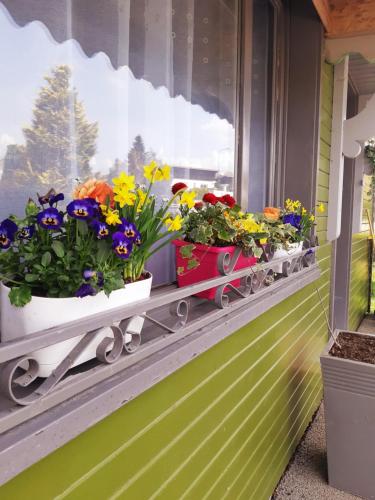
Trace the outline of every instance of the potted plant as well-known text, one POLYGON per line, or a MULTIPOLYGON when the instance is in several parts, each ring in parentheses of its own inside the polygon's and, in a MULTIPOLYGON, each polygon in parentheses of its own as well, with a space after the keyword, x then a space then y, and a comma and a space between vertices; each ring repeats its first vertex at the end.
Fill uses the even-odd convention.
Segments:
POLYGON ((374 429, 375 407, 375 336, 349 331, 336 331, 329 341, 320 358, 323 377, 325 417, 327 448, 328 472, 329 484, 334 487, 360 497, 370 499, 375 497, 375 477, 374 473, 375 459, 375 436, 374 429))
MULTIPOLYGON (((285 202, 283 209, 272 207, 266 207, 263 211, 263 220, 270 234, 269 240, 274 249, 273 254, 274 259, 288 258, 292 259, 301 254, 304 242, 309 236, 315 220, 315 215, 311 212, 307 211, 298 200, 292 200, 288 198, 285 202)), ((274 272, 281 274, 283 271, 283 263, 274 264, 274 272)), ((324 204, 320 204, 317 209, 324 212, 324 204)))
MULTIPOLYGON (((171 196, 170 200, 158 201, 152 193, 153 183, 169 179, 170 167, 152 162, 143 168, 148 185, 144 187, 135 185, 134 176, 123 174, 113 180, 113 187, 102 181, 90 180, 76 188, 73 201, 63 208, 64 195, 50 190, 46 196, 38 196, 38 204, 31 200, 27 204, 23 220, 12 215, 0 224, 0 276, 1 340, 8 341, 76 319, 146 298, 150 295, 152 276, 145 269, 146 260, 175 237, 170 233, 181 228, 183 220, 180 214, 172 219, 168 212, 177 195, 171 196)), ((48 376, 83 336, 79 336, 36 351, 32 355, 39 363, 39 376, 48 376)), ((104 337, 114 337, 110 328, 103 328, 94 345, 88 346, 75 363, 79 364, 96 356, 96 346, 104 337)), ((142 318, 135 318, 129 331, 140 332, 143 324, 142 318)))
MULTIPOLYGON (((262 250, 257 244, 256 240, 267 238, 267 233, 262 224, 258 223, 251 214, 244 214, 232 196, 228 195, 218 197, 211 193, 207 193, 203 196, 203 200, 195 203, 187 213, 189 207, 184 202, 186 185, 179 185, 179 190, 181 202, 181 214, 185 221, 183 238, 174 240, 173 243, 176 248, 177 281, 179 287, 188 286, 194 283, 220 276, 218 265, 219 256, 228 255, 232 257, 237 249, 242 249, 233 270, 239 270, 256 264, 257 258, 262 254, 262 250)), ((216 287, 196 294, 200 297, 210 299, 215 299, 216 287)), ((234 280, 231 284, 238 287, 240 280, 234 280)))

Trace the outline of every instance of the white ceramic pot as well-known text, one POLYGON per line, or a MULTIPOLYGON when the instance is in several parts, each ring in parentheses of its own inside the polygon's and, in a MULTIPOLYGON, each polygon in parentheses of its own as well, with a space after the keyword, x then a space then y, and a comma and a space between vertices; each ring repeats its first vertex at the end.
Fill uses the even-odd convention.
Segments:
MULTIPOLYGON (((293 243, 289 244, 287 249, 283 248, 279 248, 274 252, 273 259, 278 259, 282 258, 287 259, 289 256, 291 260, 302 252, 303 246, 303 242, 299 242, 297 243, 293 243)), ((275 273, 283 273, 282 269, 283 263, 274 264, 272 268, 275 273)))
MULTIPOLYGON (((82 298, 47 298, 34 296, 29 304, 21 308, 11 305, 8 298, 9 288, 2 284, 0 286, 0 329, 2 342, 13 340, 45 329, 62 325, 67 322, 82 318, 150 297, 152 278, 151 274, 149 278, 127 285, 123 288, 113 291, 108 298, 104 292, 82 298)), ((85 334, 78 336, 38 350, 30 354, 39 364, 38 376, 48 377, 51 373, 75 346, 85 334)), ((105 337, 113 338, 112 328, 102 328, 94 343, 89 344, 76 360, 73 366, 76 366, 96 357, 96 348, 105 337)), ((131 321, 128 330, 137 333, 141 332, 144 320, 138 316, 131 321)), ((131 334, 126 334, 124 342, 131 342, 131 334)), ((111 344, 107 350, 111 350, 111 344)))

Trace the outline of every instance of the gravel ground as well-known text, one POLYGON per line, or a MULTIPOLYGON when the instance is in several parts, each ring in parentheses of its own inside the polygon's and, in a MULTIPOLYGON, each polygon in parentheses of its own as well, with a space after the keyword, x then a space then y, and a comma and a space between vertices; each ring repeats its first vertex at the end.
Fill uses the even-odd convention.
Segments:
POLYGON ((273 495, 272 500, 351 500, 359 498, 330 487, 327 483, 326 452, 324 420, 324 409, 322 404, 317 413, 315 418, 298 447, 297 450, 273 495))
MULTIPOLYGON (((295 454, 274 493, 272 500, 351 500, 360 498, 332 488, 327 483, 326 448, 325 435, 324 408, 322 403, 314 419, 298 447, 295 454)), ((369 315, 363 321, 358 330, 364 333, 375 333, 375 315, 369 315)))

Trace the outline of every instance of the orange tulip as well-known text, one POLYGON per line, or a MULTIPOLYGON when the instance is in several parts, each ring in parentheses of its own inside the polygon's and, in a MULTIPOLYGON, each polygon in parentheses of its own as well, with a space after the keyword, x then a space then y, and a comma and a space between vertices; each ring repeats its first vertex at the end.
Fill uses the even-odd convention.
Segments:
POLYGON ((280 218, 280 210, 279 208, 271 207, 265 207, 263 211, 264 216, 270 220, 276 221, 277 220, 280 218))
POLYGON ((105 182, 94 178, 95 179, 90 179, 84 183, 77 186, 73 194, 73 198, 76 199, 91 198, 96 200, 100 204, 106 204, 108 197, 110 200, 110 205, 113 206, 114 204, 113 198, 114 196, 112 187, 105 182))

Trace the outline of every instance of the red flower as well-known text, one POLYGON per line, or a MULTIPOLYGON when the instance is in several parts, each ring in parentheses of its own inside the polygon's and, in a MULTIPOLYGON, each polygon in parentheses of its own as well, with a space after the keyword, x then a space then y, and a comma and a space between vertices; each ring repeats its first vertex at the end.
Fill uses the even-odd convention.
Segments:
POLYGON ((203 202, 199 201, 195 203, 194 208, 198 210, 203 208, 203 202))
POLYGON ((185 183, 181 182, 177 182, 172 186, 171 190, 174 195, 178 192, 184 190, 186 190, 188 187, 185 183))
POLYGON ((212 205, 216 205, 218 203, 219 199, 212 193, 205 193, 203 197, 203 201, 212 205))
POLYGON ((236 205, 236 201, 231 195, 227 194, 219 198, 219 201, 226 205, 230 208, 232 208, 236 205))

